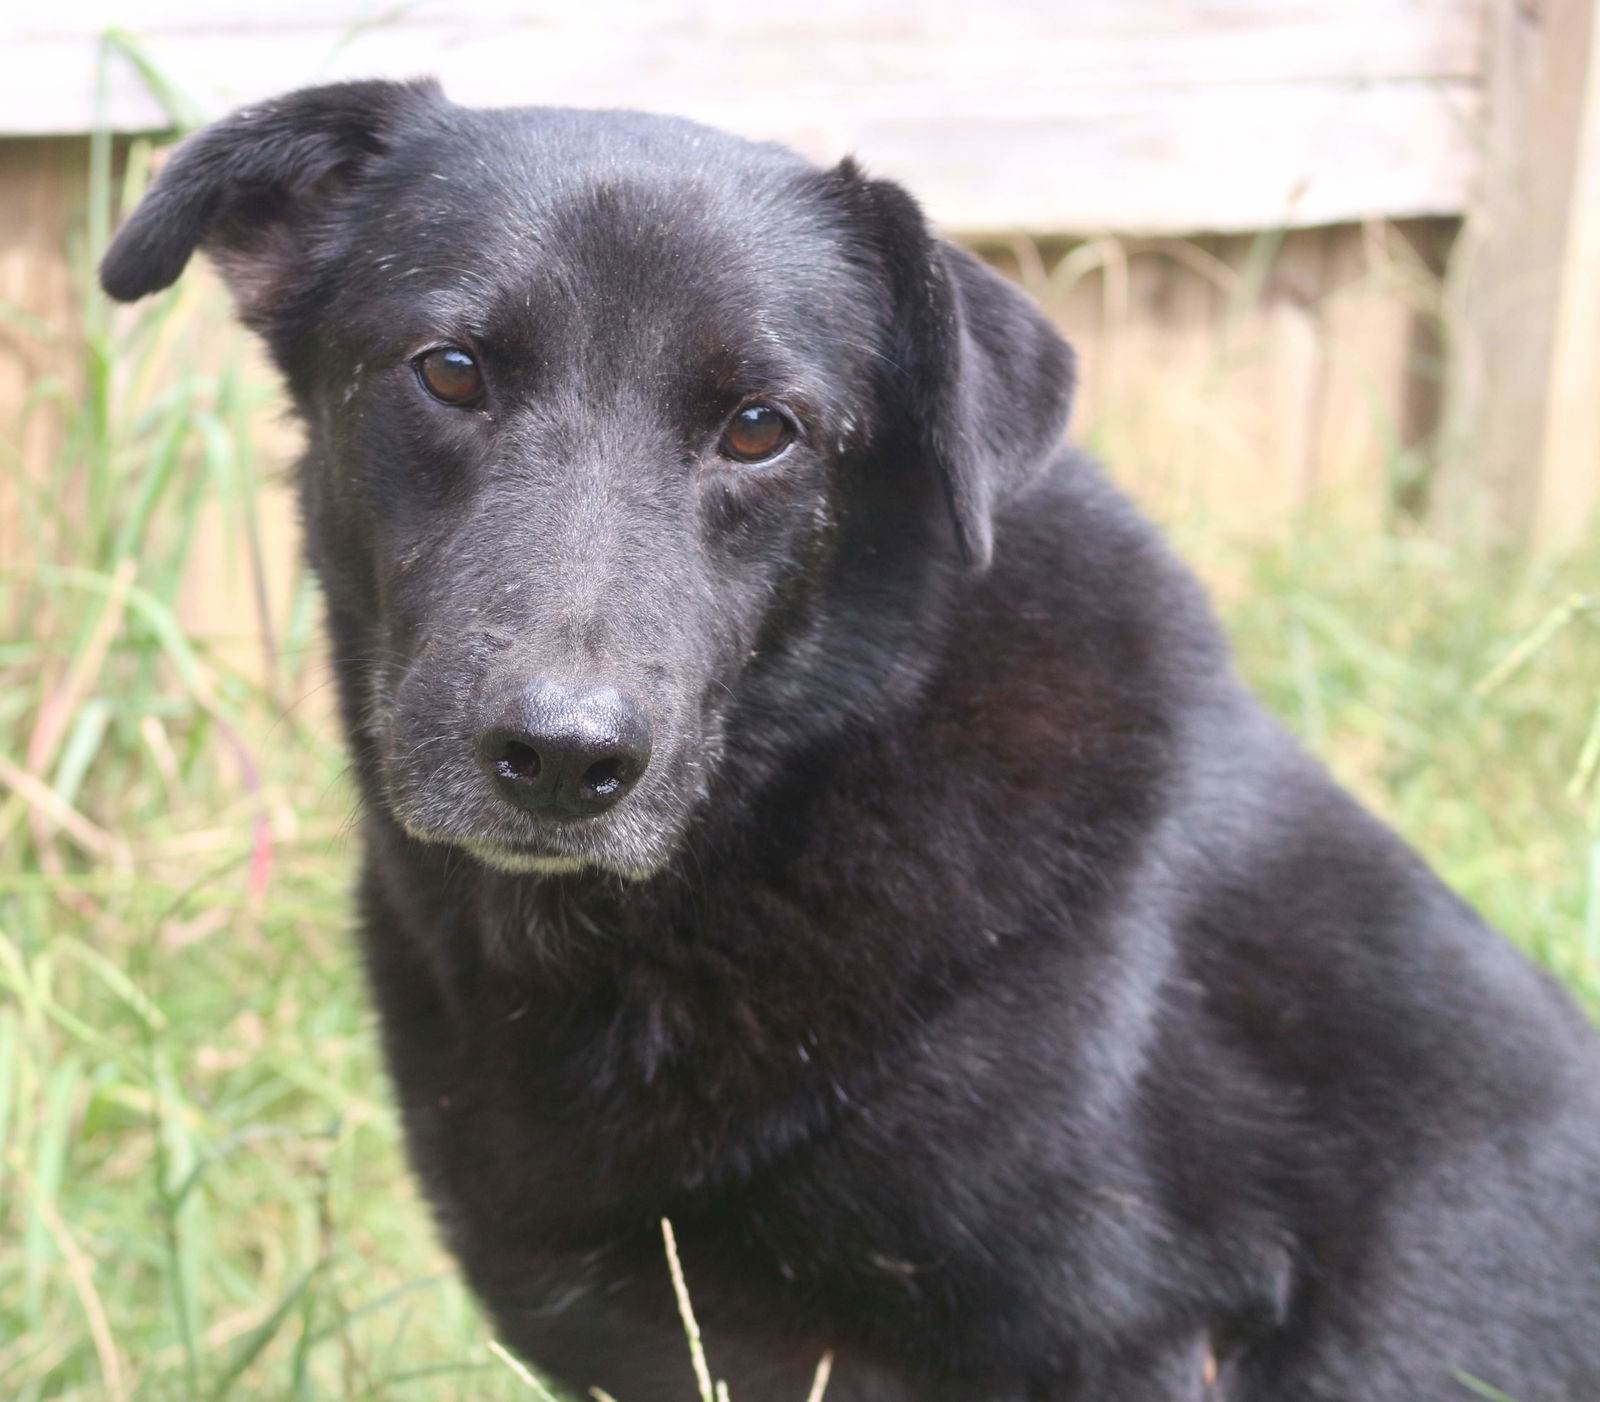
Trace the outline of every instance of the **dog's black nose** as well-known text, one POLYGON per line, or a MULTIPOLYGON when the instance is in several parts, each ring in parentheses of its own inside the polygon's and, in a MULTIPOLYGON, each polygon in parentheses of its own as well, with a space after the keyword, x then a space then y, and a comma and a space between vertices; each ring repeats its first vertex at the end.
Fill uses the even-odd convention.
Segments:
POLYGON ((611 687, 588 689, 564 681, 542 680, 500 697, 476 740, 478 758, 506 800, 545 821, 565 821, 601 813, 621 799, 645 772, 651 753, 651 728, 642 710, 611 687))

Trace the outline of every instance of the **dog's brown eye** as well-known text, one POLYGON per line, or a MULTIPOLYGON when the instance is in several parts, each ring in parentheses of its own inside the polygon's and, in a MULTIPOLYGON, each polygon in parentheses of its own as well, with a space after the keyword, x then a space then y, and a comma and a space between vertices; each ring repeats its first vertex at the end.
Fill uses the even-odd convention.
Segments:
POLYGON ((768 405, 757 404, 747 406, 736 413, 724 431, 719 447, 723 455, 740 462, 753 463, 768 460, 779 454, 794 439, 795 431, 790 420, 778 410, 768 405))
POLYGON ((429 393, 444 403, 458 406, 470 404, 481 396, 484 381, 476 361, 470 353, 458 347, 445 346, 427 352, 416 361, 418 374, 429 393))

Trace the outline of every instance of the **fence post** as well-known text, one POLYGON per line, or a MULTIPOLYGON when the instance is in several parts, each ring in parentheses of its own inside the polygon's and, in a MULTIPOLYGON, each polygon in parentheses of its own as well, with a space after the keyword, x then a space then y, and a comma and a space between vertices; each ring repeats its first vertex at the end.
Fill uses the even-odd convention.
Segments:
POLYGON ((1600 504, 1600 24, 1595 23, 1595 0, 1487 0, 1485 113, 1480 176, 1452 268, 1453 356, 1444 448, 1434 486, 1433 506, 1445 523, 1460 532, 1557 548, 1573 545, 1600 504))

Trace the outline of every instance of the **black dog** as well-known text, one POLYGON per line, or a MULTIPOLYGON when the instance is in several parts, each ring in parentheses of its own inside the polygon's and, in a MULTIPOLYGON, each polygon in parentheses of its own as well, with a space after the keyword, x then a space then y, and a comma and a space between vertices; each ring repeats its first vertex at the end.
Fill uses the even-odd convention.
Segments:
POLYGON ((1600 1399, 1600 1046, 1574 1007, 1310 762, 1240 687, 1197 585, 1089 462, 1059 446, 1072 386, 1071 354, 1021 294, 929 231, 899 187, 673 120, 619 113, 460 110, 424 84, 361 83, 310 90, 236 114, 183 146, 111 249, 102 277, 126 300, 171 284, 197 246, 213 255, 286 376, 310 438, 299 479, 312 559, 325 586, 344 711, 367 805, 364 944, 413 1157, 447 1238, 507 1342, 558 1379, 630 1402, 681 1402, 696 1396, 657 1227, 674 1222, 712 1363, 739 1402, 800 1402, 825 1351, 835 1355, 829 1402, 1420 1402, 1473 1396, 1468 1375, 1526 1402, 1600 1399))

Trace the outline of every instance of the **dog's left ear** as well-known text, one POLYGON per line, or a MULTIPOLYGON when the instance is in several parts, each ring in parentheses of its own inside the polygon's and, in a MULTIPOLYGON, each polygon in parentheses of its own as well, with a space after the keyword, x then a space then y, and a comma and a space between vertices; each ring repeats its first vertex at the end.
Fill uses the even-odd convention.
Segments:
POLYGON ((888 409, 895 421, 893 431, 940 474, 961 555, 975 569, 985 568, 991 559, 994 508, 1024 484, 1059 447, 1070 410, 1075 382, 1075 359, 1069 347, 1028 297, 969 253, 933 235, 913 197, 891 181, 865 178, 848 159, 828 174, 850 211, 853 224, 870 242, 885 281, 891 313, 887 354, 888 409))

